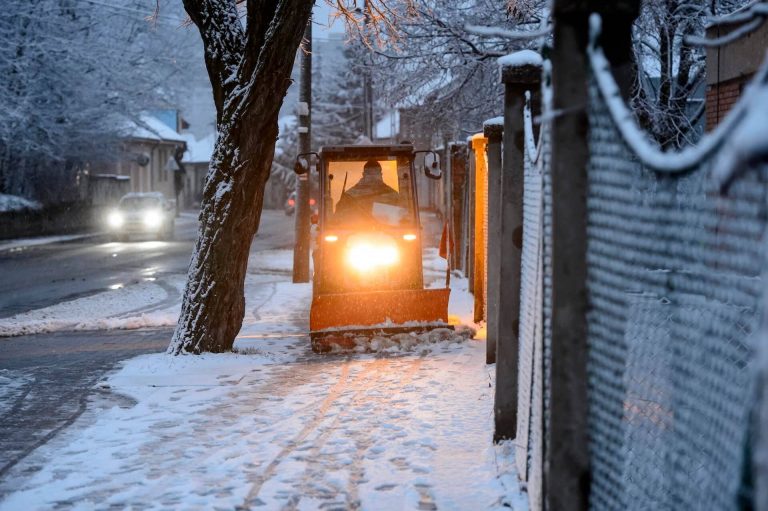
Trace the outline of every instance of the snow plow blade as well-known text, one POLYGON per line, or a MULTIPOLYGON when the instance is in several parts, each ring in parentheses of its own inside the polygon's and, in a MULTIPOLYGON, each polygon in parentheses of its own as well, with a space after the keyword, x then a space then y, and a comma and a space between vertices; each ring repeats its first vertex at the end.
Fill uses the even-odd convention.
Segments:
POLYGON ((353 336, 358 335, 388 335, 411 332, 421 332, 437 328, 451 328, 448 324, 448 304, 450 288, 443 289, 401 290, 343 293, 318 295, 313 300, 310 313, 310 332, 314 351, 328 351, 324 345, 330 343, 354 346, 353 336))

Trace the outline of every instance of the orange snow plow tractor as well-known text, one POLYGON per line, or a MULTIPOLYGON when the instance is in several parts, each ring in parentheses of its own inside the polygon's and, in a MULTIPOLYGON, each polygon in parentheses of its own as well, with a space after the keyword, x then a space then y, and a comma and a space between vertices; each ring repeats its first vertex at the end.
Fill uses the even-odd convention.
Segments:
MULTIPOLYGON (((415 151, 411 145, 396 145, 324 146, 319 153, 311 153, 317 158, 320 184, 320 212, 313 222, 317 224, 317 235, 314 253, 313 298, 310 314, 310 333, 313 350, 322 352, 331 350, 334 344, 342 348, 354 348, 361 336, 366 337, 425 331, 436 328, 448 328, 448 310, 449 288, 424 289, 422 250, 422 232, 418 211, 415 172, 415 157, 422 152, 432 156, 431 170, 426 164, 424 171, 429 178, 440 179, 436 155, 430 151, 415 151)), ((311 155, 298 156, 296 169, 299 174, 308 172, 308 161, 311 155)))

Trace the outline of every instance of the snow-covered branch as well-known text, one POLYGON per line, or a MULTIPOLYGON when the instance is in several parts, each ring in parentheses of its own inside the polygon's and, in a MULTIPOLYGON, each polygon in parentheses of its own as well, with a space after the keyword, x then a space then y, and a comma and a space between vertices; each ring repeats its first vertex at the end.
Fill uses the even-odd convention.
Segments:
POLYGON ((720 37, 714 38, 710 38, 698 36, 687 36, 684 41, 690 45, 708 47, 718 47, 726 45, 736 41, 744 37, 759 28, 765 21, 765 17, 757 17, 743 24, 743 25, 720 37))
POLYGON ((745 116, 748 106, 755 104, 754 97, 760 93, 762 98, 765 94, 758 91, 765 89, 768 78, 768 62, 762 66, 753 79, 754 86, 749 87, 741 99, 716 129, 702 138, 697 145, 688 147, 680 151, 663 151, 649 139, 647 135, 638 125, 632 112, 627 106, 611 73, 611 66, 602 49, 597 44, 601 22, 598 15, 593 14, 590 20, 590 44, 588 48, 588 55, 595 82, 622 137, 637 157, 644 165, 660 173, 679 173, 691 170, 723 145, 726 135, 731 135, 738 127, 745 116))
POLYGON ((768 14, 768 4, 764 1, 755 1, 750 4, 745 5, 734 12, 718 16, 711 16, 707 18, 707 27, 738 24, 752 21, 756 19, 764 19, 768 14))
MULTIPOLYGON (((463 138, 467 132, 479 129, 485 119, 491 117, 501 109, 502 88, 498 80, 497 59, 516 50, 537 46, 540 39, 538 29, 547 19, 547 2, 543 0, 529 0, 515 3, 515 15, 497 3, 480 0, 461 1, 455 0, 425 0, 409 11, 410 17, 401 17, 396 26, 397 34, 393 41, 386 40, 383 47, 373 52, 371 66, 376 90, 384 93, 378 97, 387 105, 410 109, 418 113, 412 117, 424 125, 413 128, 433 133, 438 125, 446 138, 463 138), (526 34, 526 38, 510 39, 505 35, 526 34)), ((399 0, 388 0, 392 7, 404 11, 408 4, 399 0)))
POLYGON ((498 37, 511 40, 516 40, 537 39, 551 35, 551 28, 549 27, 527 31, 519 30, 508 30, 503 28, 478 25, 472 25, 466 24, 463 29, 468 33, 481 36, 490 37, 498 37))

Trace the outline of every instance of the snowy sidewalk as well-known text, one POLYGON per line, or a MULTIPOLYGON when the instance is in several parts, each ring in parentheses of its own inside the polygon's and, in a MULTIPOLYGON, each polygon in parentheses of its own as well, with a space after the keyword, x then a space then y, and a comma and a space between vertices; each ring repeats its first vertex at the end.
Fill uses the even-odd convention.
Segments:
MULTIPOLYGON (((519 494, 509 446, 497 448, 492 445, 493 368, 485 365, 485 341, 425 343, 414 351, 342 356, 318 355, 310 352, 305 325, 311 292, 310 285, 292 285, 277 266, 274 273, 253 274, 247 291, 247 320, 236 346, 248 354, 169 357, 163 354, 142 356, 128 361, 101 386, 110 390, 121 404, 104 411, 92 406, 74 426, 23 461, 0 485, 0 494, 12 491, 0 504, 0 510, 33 509, 321 509, 424 510, 527 509, 525 498, 519 494)), ((462 318, 470 313, 466 281, 455 278, 450 313, 462 318)))
POLYGON ((85 233, 83 234, 62 235, 54 236, 43 236, 26 238, 22 238, 0 241, 0 252, 11 250, 18 250, 30 247, 78 240, 98 237, 104 233, 85 233))

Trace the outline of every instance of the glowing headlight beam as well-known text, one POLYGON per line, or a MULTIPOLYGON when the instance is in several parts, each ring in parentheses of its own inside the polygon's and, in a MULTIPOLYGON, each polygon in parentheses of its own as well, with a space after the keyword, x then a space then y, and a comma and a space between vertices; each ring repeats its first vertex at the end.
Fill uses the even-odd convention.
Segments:
POLYGON ((144 223, 147 227, 154 228, 158 227, 162 221, 162 215, 159 211, 153 210, 148 210, 143 215, 143 219, 144 223))
POLYGON ((397 247, 392 245, 375 245, 367 243, 361 243, 350 246, 347 252, 346 259, 347 263, 353 268, 361 272, 367 272, 377 268, 391 266, 395 264, 399 261, 399 253, 397 247))
POLYGON ((124 222, 123 215, 118 211, 111 211, 107 216, 107 222, 110 227, 114 228, 118 228, 122 226, 124 222))

